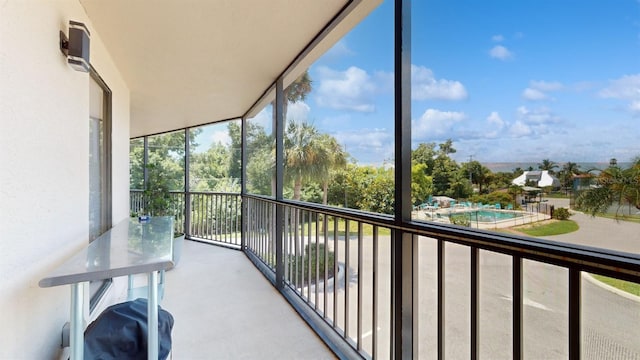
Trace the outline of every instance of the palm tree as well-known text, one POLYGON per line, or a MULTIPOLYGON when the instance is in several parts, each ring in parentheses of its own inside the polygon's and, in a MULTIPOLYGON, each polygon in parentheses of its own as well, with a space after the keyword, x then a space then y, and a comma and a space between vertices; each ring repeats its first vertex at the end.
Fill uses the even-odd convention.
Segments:
POLYGON ((559 175, 562 185, 565 189, 567 192, 570 186, 571 188, 571 183, 574 175, 580 174, 579 165, 573 162, 568 162, 563 165, 562 169, 559 173, 559 175))
POLYGON ((292 121, 287 125, 284 142, 285 154, 285 176, 288 181, 293 181, 294 185, 294 200, 300 200, 301 190, 304 181, 322 176, 327 173, 326 160, 329 156, 326 150, 322 145, 320 139, 320 135, 315 127, 307 123, 299 123, 292 121))
POLYGON ((597 178, 597 186, 581 193, 576 200, 578 207, 593 215, 606 212, 611 206, 617 203, 616 217, 618 217, 621 208, 626 202, 640 210, 640 156, 633 161, 631 166, 627 169, 622 169, 616 165, 611 166, 601 172, 597 178))
POLYGON ((283 105, 283 110, 284 118, 286 121, 287 108, 289 103, 295 103, 299 101, 304 101, 306 97, 312 90, 312 81, 308 73, 308 70, 304 70, 306 71, 302 74, 292 83, 285 90, 286 100, 283 105))
POLYGON ((342 147, 333 136, 326 134, 321 134, 319 140, 324 152, 328 155, 318 160, 323 164, 319 165, 327 169, 319 177, 322 183, 323 197, 323 205, 327 205, 328 189, 328 185, 331 178, 331 170, 339 169, 346 166, 348 154, 344 151, 342 147))
POLYGON ((559 167, 557 163, 552 161, 548 159, 543 159, 541 163, 538 163, 538 169, 540 170, 547 171, 551 174, 554 174, 554 169, 559 167))

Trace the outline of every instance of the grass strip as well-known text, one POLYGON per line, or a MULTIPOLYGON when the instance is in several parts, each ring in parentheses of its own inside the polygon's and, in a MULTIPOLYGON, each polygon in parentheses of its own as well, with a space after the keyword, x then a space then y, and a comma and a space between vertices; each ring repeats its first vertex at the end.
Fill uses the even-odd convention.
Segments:
POLYGON ((637 296, 640 296, 640 284, 618 279, 608 277, 600 275, 595 274, 591 274, 595 279, 618 289, 637 296))
POLYGON ((541 225, 538 225, 522 227, 517 228, 517 230, 526 234, 530 236, 546 236, 559 235, 577 231, 579 228, 578 224, 574 221, 570 220, 560 220, 541 225))

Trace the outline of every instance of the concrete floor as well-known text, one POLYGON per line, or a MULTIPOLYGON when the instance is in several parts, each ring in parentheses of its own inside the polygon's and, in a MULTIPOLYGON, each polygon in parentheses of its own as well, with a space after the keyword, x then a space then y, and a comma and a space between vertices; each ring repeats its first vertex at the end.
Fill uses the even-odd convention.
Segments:
POLYGON ((242 252, 192 241, 185 241, 181 261, 177 267, 166 274, 166 287, 161 306, 173 314, 175 322, 172 334, 172 355, 174 359, 335 359, 334 355, 285 300, 254 266, 242 252))

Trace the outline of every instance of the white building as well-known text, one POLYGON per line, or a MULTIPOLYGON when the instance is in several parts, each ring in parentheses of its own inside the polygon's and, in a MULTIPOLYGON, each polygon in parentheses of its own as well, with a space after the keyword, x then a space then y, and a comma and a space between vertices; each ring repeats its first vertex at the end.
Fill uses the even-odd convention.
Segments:
POLYGON ((512 184, 520 186, 525 186, 529 182, 534 182, 531 184, 541 188, 546 187, 560 188, 561 184, 559 179, 552 175, 548 171, 545 170, 541 171, 526 171, 521 175, 512 181, 512 184))

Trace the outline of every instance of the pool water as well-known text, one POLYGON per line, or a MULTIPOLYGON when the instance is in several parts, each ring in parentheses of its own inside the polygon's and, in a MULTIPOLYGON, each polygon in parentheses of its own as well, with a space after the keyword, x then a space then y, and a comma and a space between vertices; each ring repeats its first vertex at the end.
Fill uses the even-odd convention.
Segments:
POLYGON ((480 210, 472 211, 461 213, 456 214, 459 215, 465 214, 471 221, 476 222, 492 222, 513 219, 524 216, 521 214, 523 213, 504 211, 480 210))

